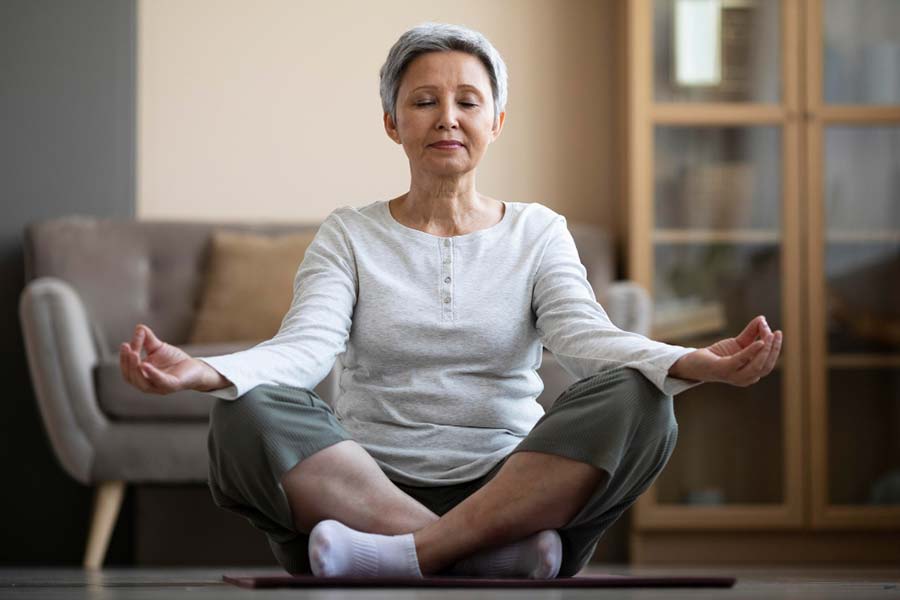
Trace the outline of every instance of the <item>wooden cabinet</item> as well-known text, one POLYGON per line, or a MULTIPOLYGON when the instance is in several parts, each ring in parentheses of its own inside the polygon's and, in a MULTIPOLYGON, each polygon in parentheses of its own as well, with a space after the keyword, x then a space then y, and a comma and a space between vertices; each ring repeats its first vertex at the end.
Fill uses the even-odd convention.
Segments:
POLYGON ((635 505, 630 553, 634 562, 900 561, 900 1, 888 0, 631 0, 621 5, 624 40, 623 98, 627 134, 623 136, 628 204, 628 276, 646 286, 655 300, 653 338, 696 348, 736 334, 756 315, 765 314, 772 328, 785 331, 782 355, 774 372, 749 389, 707 383, 675 397, 680 440, 665 471, 635 505))

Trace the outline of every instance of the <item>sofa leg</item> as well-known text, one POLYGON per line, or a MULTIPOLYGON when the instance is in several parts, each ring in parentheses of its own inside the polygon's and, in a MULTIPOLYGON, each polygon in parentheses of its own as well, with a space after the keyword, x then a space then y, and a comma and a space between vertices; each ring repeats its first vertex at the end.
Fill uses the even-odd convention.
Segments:
POLYGON ((124 481, 111 481, 100 483, 95 492, 93 514, 83 566, 90 569, 97 569, 102 567, 111 537, 119 512, 122 502, 126 485, 124 481))

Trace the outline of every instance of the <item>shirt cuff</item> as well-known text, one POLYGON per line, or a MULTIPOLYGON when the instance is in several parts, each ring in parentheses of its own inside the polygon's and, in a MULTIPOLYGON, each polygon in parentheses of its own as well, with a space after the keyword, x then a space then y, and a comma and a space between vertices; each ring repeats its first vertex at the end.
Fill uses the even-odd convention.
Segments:
POLYGON ((691 380, 673 377, 667 374, 673 364, 682 357, 697 350, 696 348, 686 347, 679 347, 679 350, 669 357, 661 364, 662 370, 662 377, 659 387, 664 394, 674 396, 703 383, 703 381, 691 380))
POLYGON ((231 368, 225 355, 221 357, 195 357, 206 363, 233 383, 233 384, 223 388, 202 392, 226 400, 235 400, 248 391, 251 386, 244 382, 242 377, 235 373, 235 369, 231 368))

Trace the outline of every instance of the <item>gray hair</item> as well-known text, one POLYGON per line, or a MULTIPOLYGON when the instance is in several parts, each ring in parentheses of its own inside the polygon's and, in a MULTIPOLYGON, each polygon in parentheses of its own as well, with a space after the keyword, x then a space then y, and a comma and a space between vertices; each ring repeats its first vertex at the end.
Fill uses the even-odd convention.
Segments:
POLYGON ((480 33, 462 26, 437 23, 424 23, 404 32, 390 50, 387 58, 380 70, 380 93, 383 110, 396 122, 396 103, 402 77, 409 64, 420 55, 431 52, 460 51, 475 56, 484 64, 490 79, 494 105, 494 121, 499 120, 499 114, 505 110, 507 100, 508 78, 506 66, 499 53, 486 37, 480 33))

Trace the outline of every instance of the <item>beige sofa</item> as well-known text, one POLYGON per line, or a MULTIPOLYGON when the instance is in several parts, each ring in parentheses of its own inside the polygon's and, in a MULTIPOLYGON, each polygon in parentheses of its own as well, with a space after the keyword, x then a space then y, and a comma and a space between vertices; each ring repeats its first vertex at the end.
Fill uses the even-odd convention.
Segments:
MULTIPOLYGON (((88 568, 101 566, 127 483, 154 482, 207 482, 206 440, 209 410, 216 397, 190 390, 165 396, 145 394, 125 383, 119 372, 117 344, 130 339, 136 323, 146 323, 165 341, 180 346, 195 357, 222 354, 249 347, 252 343, 185 346, 198 303, 211 232, 216 228, 277 234, 315 229, 317 224, 267 225, 111 220, 76 216, 32 223, 25 232, 26 285, 19 306, 29 368, 40 411, 54 453, 66 471, 83 484, 96 487, 95 504, 84 563, 88 568)), ((589 225, 569 224, 589 279, 614 324, 647 335, 651 313, 649 297, 640 287, 628 282, 610 282, 614 255, 605 230, 589 225)), ((539 373, 546 386, 538 401, 547 407, 574 380, 546 350, 539 373)), ((315 390, 329 404, 334 401, 339 363, 315 390)))

